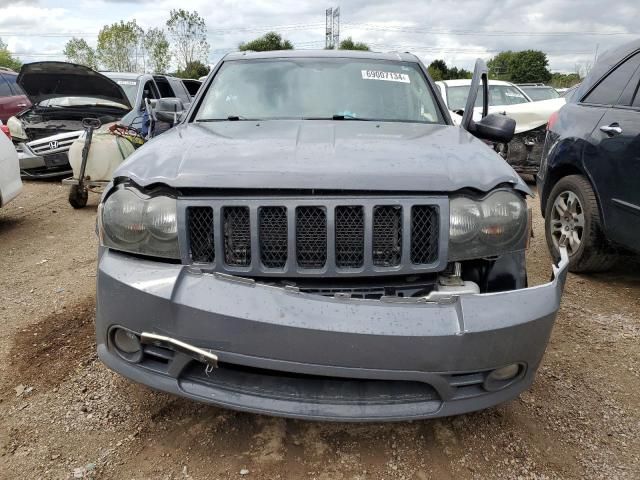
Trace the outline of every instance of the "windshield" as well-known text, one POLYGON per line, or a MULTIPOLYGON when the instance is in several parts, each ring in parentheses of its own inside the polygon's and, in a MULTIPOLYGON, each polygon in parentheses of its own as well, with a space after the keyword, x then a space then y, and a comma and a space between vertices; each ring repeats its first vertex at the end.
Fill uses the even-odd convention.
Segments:
POLYGON ((556 98, 560 96, 557 91, 553 88, 549 87, 522 87, 522 90, 534 101, 541 101, 556 98))
MULTIPOLYGON (((525 103, 529 101, 516 87, 508 85, 489 85, 489 106, 511 105, 525 103)), ((460 86, 446 87, 448 108, 453 111, 460 110, 464 110, 471 85, 460 86)), ((482 107, 483 101, 483 93, 481 88, 479 94, 476 99, 475 107, 482 107)))
POLYGON ((136 101, 137 91, 138 87, 138 83, 136 80, 124 79, 112 78, 122 89, 125 93, 131 105, 135 105, 136 101))
POLYGON ((444 123, 425 78, 416 64, 408 62, 344 59, 294 59, 232 61, 224 63, 207 92, 196 116, 196 121, 259 119, 336 119, 444 123))

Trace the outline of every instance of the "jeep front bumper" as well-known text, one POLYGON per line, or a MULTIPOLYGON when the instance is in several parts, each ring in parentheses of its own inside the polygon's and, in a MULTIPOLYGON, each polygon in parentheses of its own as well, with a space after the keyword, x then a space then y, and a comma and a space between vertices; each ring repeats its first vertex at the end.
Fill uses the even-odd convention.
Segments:
POLYGON ((290 417, 326 420, 371 421, 414 419, 459 414, 492 406, 513 398, 531 385, 545 350, 554 323, 566 277, 568 259, 564 254, 549 284, 500 293, 463 295, 431 303, 390 303, 374 300, 351 300, 301 293, 290 289, 268 286, 224 275, 206 274, 182 265, 171 265, 137 258, 102 249, 98 269, 96 333, 99 357, 108 367, 133 380, 169 393, 234 409, 290 417), (142 355, 134 361, 126 360, 116 349, 111 335, 118 326, 138 335, 146 332, 155 338, 167 338, 217 358, 219 368, 211 369, 211 362, 164 342, 142 344, 142 355), (518 364, 518 374, 498 388, 488 387, 488 375, 496 368, 518 364))

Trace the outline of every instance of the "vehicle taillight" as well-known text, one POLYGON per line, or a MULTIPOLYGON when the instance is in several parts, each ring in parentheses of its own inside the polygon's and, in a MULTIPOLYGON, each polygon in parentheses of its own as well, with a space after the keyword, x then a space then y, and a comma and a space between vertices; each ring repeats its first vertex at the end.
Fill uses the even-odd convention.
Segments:
POLYGON ((553 128, 558 118, 559 112, 557 111, 553 113, 552 114, 549 119, 547 125, 546 130, 549 131, 553 128))
POLYGON ((7 125, 0 125, 0 130, 6 134, 9 139, 13 138, 12 137, 11 134, 7 125))

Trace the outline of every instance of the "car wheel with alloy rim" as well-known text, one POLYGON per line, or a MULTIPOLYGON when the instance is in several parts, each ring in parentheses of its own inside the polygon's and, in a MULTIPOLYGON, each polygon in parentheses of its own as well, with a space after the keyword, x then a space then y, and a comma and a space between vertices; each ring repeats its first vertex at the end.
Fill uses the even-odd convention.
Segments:
POLYGON ((569 270, 573 272, 590 272, 607 270, 614 264, 617 258, 603 233, 599 210, 596 196, 589 182, 585 177, 578 175, 572 175, 561 178, 554 186, 546 203, 545 220, 546 239, 550 251, 557 259, 560 246, 566 246, 570 259, 569 270))

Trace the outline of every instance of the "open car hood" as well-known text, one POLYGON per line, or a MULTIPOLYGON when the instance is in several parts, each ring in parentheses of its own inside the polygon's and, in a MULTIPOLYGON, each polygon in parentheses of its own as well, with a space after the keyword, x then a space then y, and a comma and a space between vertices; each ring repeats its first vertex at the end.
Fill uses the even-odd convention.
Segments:
POLYGON ((124 91, 116 82, 86 66, 64 62, 46 61, 48 62, 36 62, 23 65, 17 78, 17 82, 24 90, 34 105, 48 99, 67 97, 87 97, 105 100, 122 105, 124 109, 131 110, 131 105, 124 91))
MULTIPOLYGON (((529 102, 511 105, 493 106, 489 106, 489 113, 497 113, 504 114, 512 118, 516 121, 516 125, 515 134, 526 132, 547 124, 550 116, 561 108, 566 102, 565 98, 560 97, 546 100, 529 102)), ((481 119, 481 108, 475 108, 473 117, 476 122, 481 119)))

